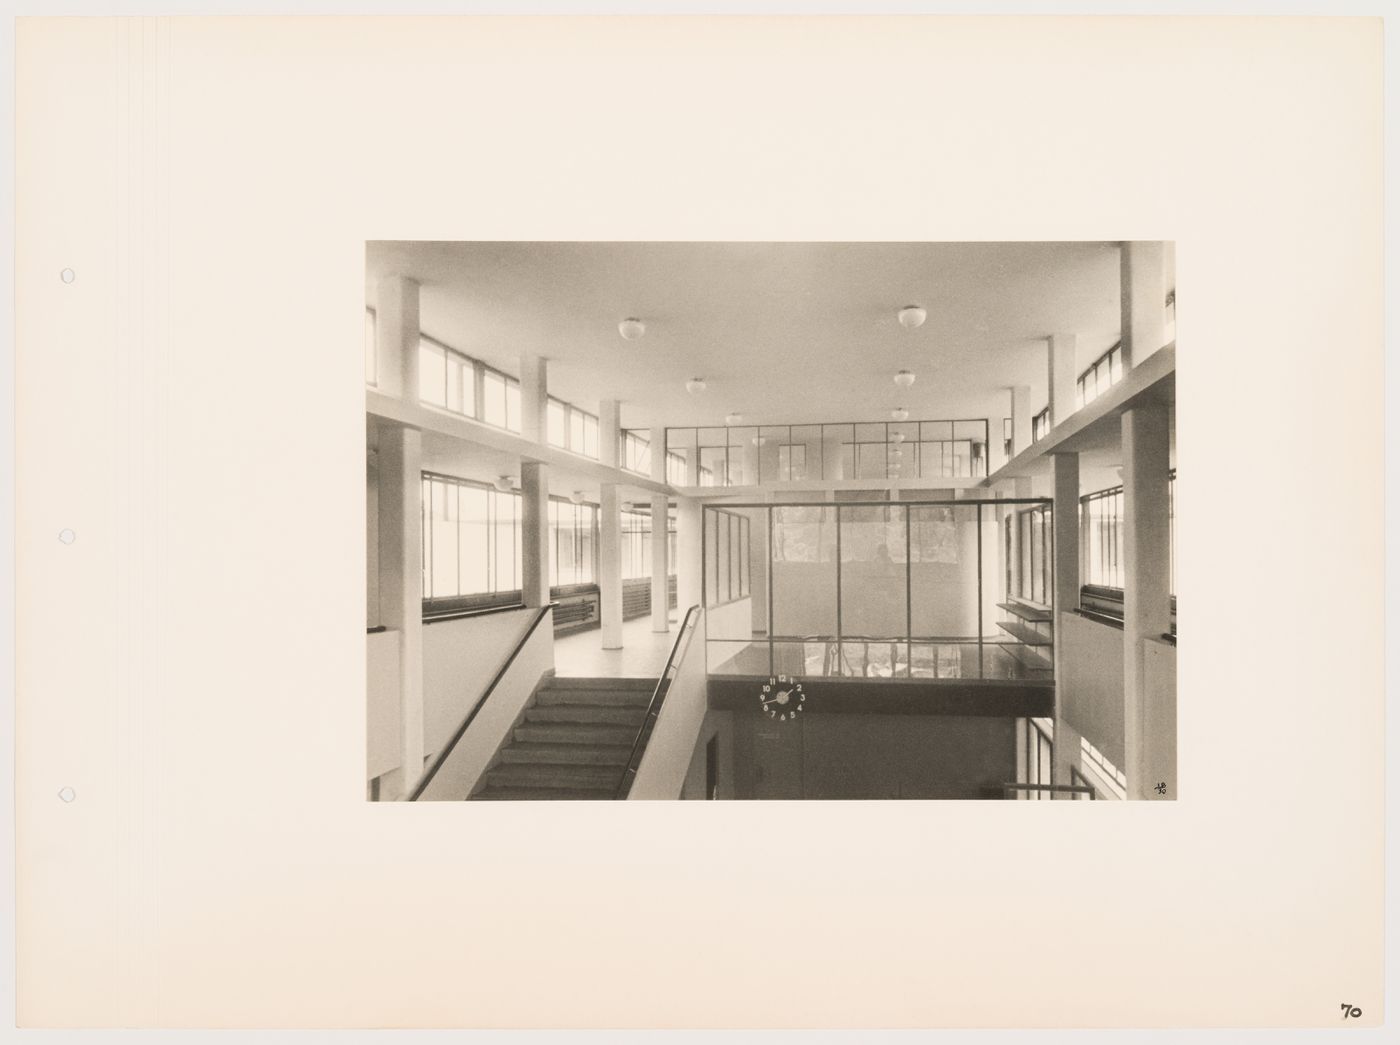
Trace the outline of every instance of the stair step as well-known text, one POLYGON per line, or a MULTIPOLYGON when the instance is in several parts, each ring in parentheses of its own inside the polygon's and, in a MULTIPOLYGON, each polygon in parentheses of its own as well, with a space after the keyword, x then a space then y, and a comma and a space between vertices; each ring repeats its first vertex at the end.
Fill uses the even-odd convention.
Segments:
POLYGON ((569 745, 626 745, 630 747, 636 738, 637 727, 621 725, 600 725, 573 723, 527 723, 514 729, 514 739, 516 743, 539 743, 569 745))
POLYGON ((601 678, 548 676, 541 681, 541 690, 563 689, 568 690, 584 690, 595 689, 619 691, 645 691, 649 694, 656 686, 656 677, 621 678, 609 677, 601 678))
POLYGON ((655 683, 649 689, 603 689, 599 688, 565 689, 556 687, 542 688, 537 692, 537 706, 554 706, 562 704, 645 708, 649 703, 655 683))
POLYGON ((502 763, 492 768, 487 774, 487 787, 567 789, 576 788, 614 791, 621 781, 622 771, 621 766, 604 766, 525 763, 502 763))
POLYGON ((627 726, 634 730, 641 725, 645 714, 644 707, 591 705, 585 704, 557 704, 546 706, 537 706, 526 711, 525 720, 530 723, 568 723, 627 726))
POLYGON ((489 786, 471 797, 473 801, 512 800, 603 800, 610 801, 616 798, 615 789, 519 787, 489 786))
POLYGON ((517 742, 501 751, 502 763, 598 765, 624 767, 632 749, 630 743, 625 745, 593 745, 517 742))

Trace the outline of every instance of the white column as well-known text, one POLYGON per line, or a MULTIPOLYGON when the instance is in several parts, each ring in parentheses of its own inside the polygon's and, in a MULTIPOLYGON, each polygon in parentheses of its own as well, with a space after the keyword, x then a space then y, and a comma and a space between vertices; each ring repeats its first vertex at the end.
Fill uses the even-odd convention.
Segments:
POLYGON ((678 497, 677 569, 678 613, 683 616, 686 610, 702 601, 702 532, 703 510, 702 502, 693 497, 678 497))
POLYGON ((547 362, 543 357, 526 353, 520 357, 521 425, 522 438, 535 443, 547 444, 547 401, 548 395, 547 362))
POLYGON ((381 429, 379 455, 380 609, 383 626, 400 634, 400 794, 407 794, 422 773, 424 757, 424 725, 422 671, 422 582, 421 435, 420 431, 387 424, 381 429))
POLYGON ((620 532, 620 507, 619 486, 614 483, 605 483, 601 486, 600 509, 600 532, 599 578, 601 625, 601 644, 603 649, 620 649, 622 645, 622 627, 623 619, 620 532))
POLYGON ((650 476, 655 482, 668 483, 667 476, 665 441, 665 429, 660 427, 652 427, 649 433, 650 459, 650 476))
POLYGON ((1080 492, 1079 457, 1077 453, 1057 453, 1051 455, 1053 474, 1053 565, 1054 593, 1052 603, 1052 617, 1055 636, 1054 655, 1056 686, 1056 721, 1058 726, 1060 698, 1059 681, 1066 677, 1062 667, 1064 644, 1057 639, 1064 633, 1060 617, 1078 608, 1080 587, 1079 496, 1080 492))
POLYGON ((1052 426, 1060 424, 1076 410, 1076 385, 1078 376, 1076 366, 1077 334, 1054 334, 1048 340, 1048 378, 1050 419, 1052 426))
POLYGON ((1147 693, 1143 680, 1144 641, 1170 632, 1169 502, 1169 436, 1167 408, 1153 403, 1122 413, 1123 504, 1125 767, 1129 798, 1146 798, 1153 781, 1145 779, 1144 765, 1149 745, 1161 740, 1145 735, 1147 693))
POLYGON ((521 465, 522 551, 522 576, 523 604, 528 607, 543 607, 550 602, 549 563, 548 486, 548 466, 542 462, 524 461, 521 465))
POLYGON ((667 557, 668 499, 667 495, 653 495, 651 499, 651 607, 652 631, 658 633, 669 632, 669 601, 667 557))
POLYGON ((615 468, 619 466, 620 410, 619 401, 612 399, 601 401, 599 405, 599 460, 603 465, 615 468))
POLYGON ((378 360, 379 386, 384 393, 414 403, 419 401, 418 346, 420 331, 419 284, 406 277, 395 275, 382 278, 376 286, 376 352, 378 360))
POLYGON ((1121 297, 1121 359, 1124 372, 1140 362, 1165 343, 1165 298, 1167 289, 1165 271, 1165 244, 1159 241, 1130 241, 1122 243, 1120 257, 1121 297))
POLYGON ((1032 417, 1030 409, 1030 386, 1016 386, 1011 389, 1012 440, 1012 457, 1016 456, 1030 446, 1032 441, 1032 417))

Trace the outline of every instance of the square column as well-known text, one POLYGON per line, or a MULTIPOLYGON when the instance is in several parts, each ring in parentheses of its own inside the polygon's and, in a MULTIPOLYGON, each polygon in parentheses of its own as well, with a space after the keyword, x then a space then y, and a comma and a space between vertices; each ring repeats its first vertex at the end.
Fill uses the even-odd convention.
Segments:
POLYGON ((542 357, 530 354, 520 356, 521 426, 521 437, 529 441, 542 444, 547 443, 547 361, 542 357))
POLYGON ((1165 244, 1160 241, 1129 241, 1122 244, 1120 258, 1121 360, 1125 372, 1165 344, 1166 305, 1165 244))
POLYGON ((424 758, 424 711, 422 673, 422 482, 421 433, 414 429, 385 424, 380 432, 379 455, 380 618, 384 626, 400 635, 399 717, 400 721, 400 793, 407 794, 422 773, 424 758))
POLYGON ((623 607, 622 602, 620 503, 618 484, 606 483, 601 485, 600 510, 600 541, 599 574, 601 630, 601 644, 603 649, 622 649, 623 607))
POLYGON ((669 592, 667 560, 669 502, 666 495, 653 495, 651 499, 651 606, 652 632, 664 633, 669 631, 669 592))
POLYGON ((524 461, 521 466, 522 554, 522 603, 528 607, 542 607, 550 603, 549 561, 548 478, 548 466, 542 462, 524 461))
POLYGON ((420 309, 419 286, 414 280, 395 275, 382 278, 376 286, 376 353, 378 358, 379 388, 384 393, 414 403, 419 402, 419 361, 420 309))
POLYGON ((1030 386, 1016 386, 1011 389, 1012 443, 1012 458, 1029 447, 1032 442, 1032 417, 1030 409, 1030 386))
POLYGON ((1057 453, 1051 455, 1053 474, 1052 548, 1054 593, 1051 601, 1056 641, 1053 649, 1056 682, 1055 697, 1056 738, 1059 734, 1060 687, 1066 674, 1062 666, 1064 645, 1058 638, 1064 634, 1061 617, 1076 610, 1080 604, 1080 584, 1079 496, 1080 492, 1079 455, 1074 453, 1057 453))
POLYGON ((617 399, 602 400, 599 405, 599 460, 603 465, 614 468, 619 467, 620 418, 620 404, 617 399))
POLYGON ((1170 631, 1169 454, 1168 412, 1164 406, 1153 404, 1126 411, 1121 415, 1124 506, 1123 537, 1124 575, 1124 673, 1125 771, 1129 798, 1147 798, 1154 781, 1146 778, 1146 766, 1152 759, 1153 749, 1172 739, 1145 735, 1148 701, 1167 698, 1150 693, 1144 682, 1144 643, 1170 631))
POLYGON ((699 500, 691 497, 678 497, 677 544, 677 567, 678 613, 682 616, 692 605, 702 604, 703 594, 702 588, 703 506, 699 500))
POLYGON ((1048 378, 1050 419, 1052 426, 1058 425, 1069 417, 1076 409, 1076 386, 1078 377, 1076 364, 1077 334, 1055 334, 1048 339, 1048 378))

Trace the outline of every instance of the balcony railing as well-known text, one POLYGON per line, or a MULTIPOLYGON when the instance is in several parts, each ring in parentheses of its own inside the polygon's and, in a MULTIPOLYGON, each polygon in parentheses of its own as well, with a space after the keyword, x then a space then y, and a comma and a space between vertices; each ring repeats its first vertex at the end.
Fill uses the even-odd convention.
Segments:
POLYGON ((819 480, 862 480, 971 478, 987 476, 989 427, 986 419, 823 424, 668 428, 666 436, 668 460, 685 469, 682 485, 704 487, 809 482, 819 480))

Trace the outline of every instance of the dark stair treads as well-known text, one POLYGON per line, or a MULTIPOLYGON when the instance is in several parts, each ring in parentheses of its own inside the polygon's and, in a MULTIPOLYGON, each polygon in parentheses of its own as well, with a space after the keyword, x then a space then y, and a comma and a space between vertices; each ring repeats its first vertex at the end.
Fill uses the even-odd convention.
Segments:
POLYGON ((488 775, 488 786, 502 786, 520 788, 576 788, 614 791, 621 781, 622 771, 621 766, 608 766, 502 763, 493 768, 488 775))
MULTIPOLYGON (((499 753, 498 760, 486 774, 473 800, 503 800, 614 799, 640 728, 647 722, 646 710, 657 684, 652 679, 582 678, 547 677, 537 690, 535 701, 499 753)), ((638 757, 649 738, 650 728, 642 736, 638 757)))
POLYGON ((593 800, 610 801, 616 798, 614 789, 555 788, 531 788, 496 786, 491 786, 473 795, 473 800, 593 800))
POLYGON ((537 706, 553 706, 563 704, 580 704, 601 706, 646 707, 650 701, 652 690, 610 688, 610 689, 595 688, 583 689, 552 687, 542 687, 537 694, 537 706))
POLYGON ((513 739, 516 743, 541 743, 587 745, 631 745, 638 731, 636 726, 598 725, 571 723, 527 723, 515 729, 513 739))
POLYGON ((531 708, 526 712, 525 719, 527 723, 566 723, 625 726, 635 731, 642 723, 645 713, 645 707, 619 707, 582 704, 557 704, 531 708))
POLYGON ((502 751, 502 762, 512 764, 565 764, 615 766, 620 770, 624 766, 631 751, 631 744, 621 745, 596 746, 570 743, 547 743, 517 742, 502 751))

